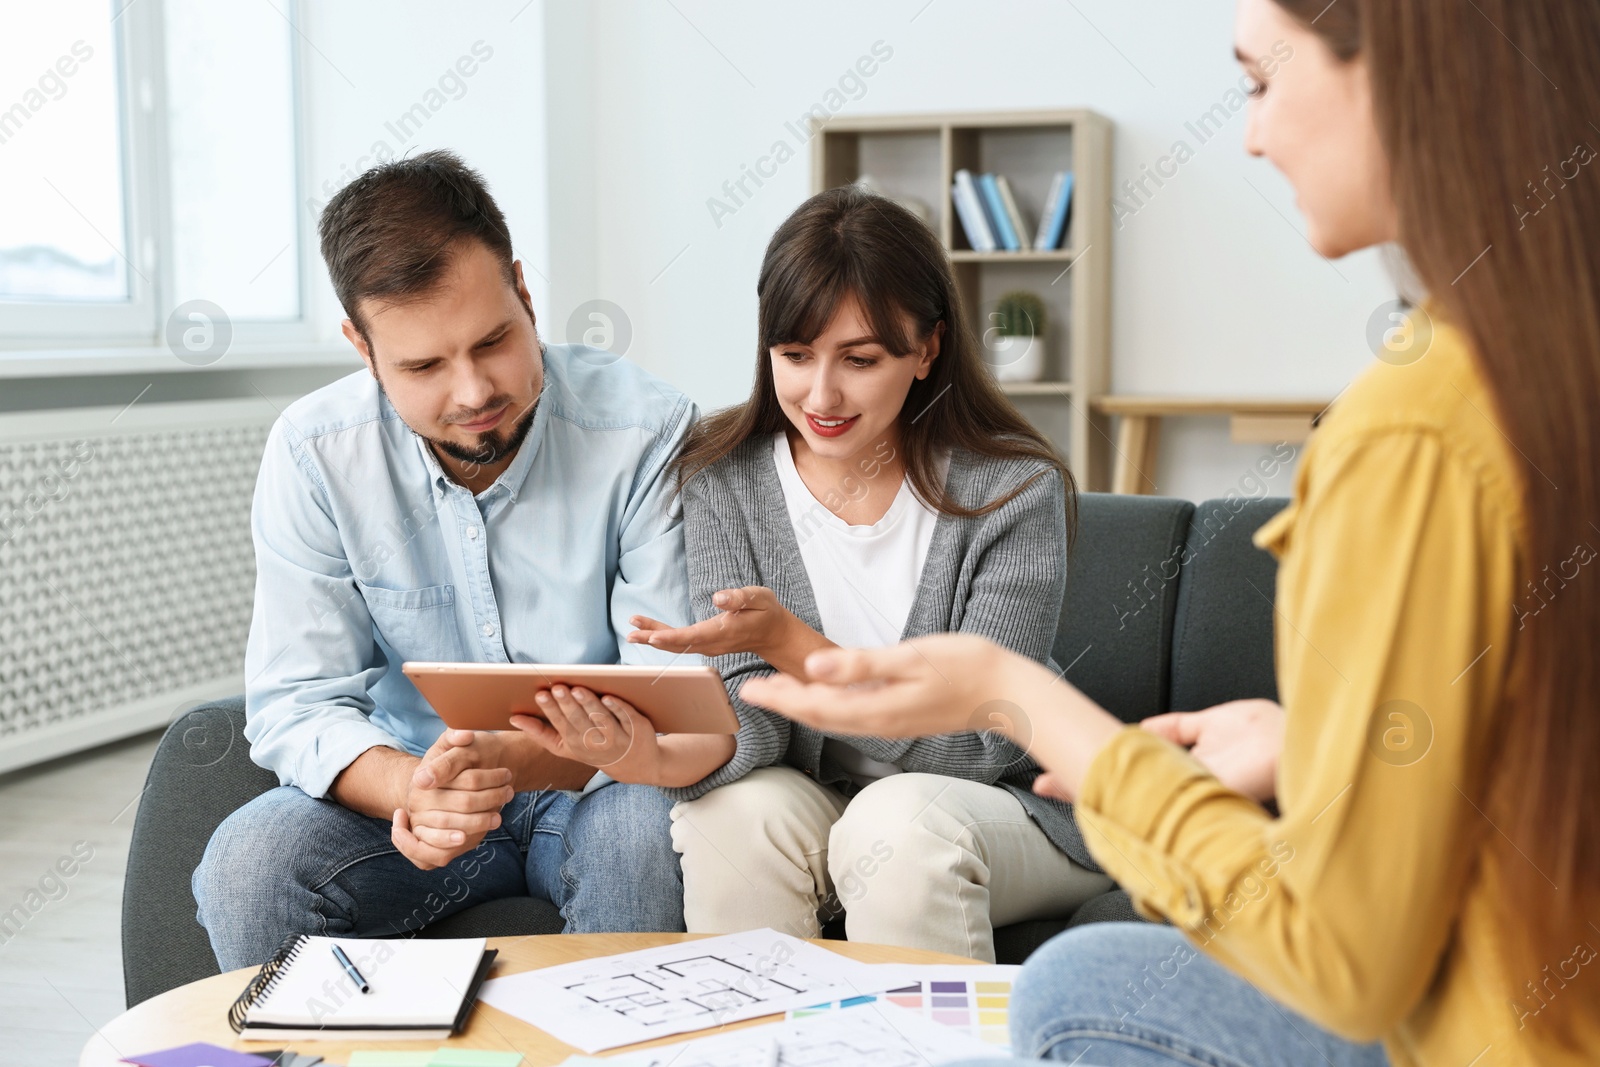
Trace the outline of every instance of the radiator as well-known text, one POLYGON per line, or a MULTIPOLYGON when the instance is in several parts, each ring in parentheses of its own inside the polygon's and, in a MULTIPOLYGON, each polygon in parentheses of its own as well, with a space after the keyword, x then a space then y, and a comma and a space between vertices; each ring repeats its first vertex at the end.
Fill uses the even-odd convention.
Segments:
POLYGON ((0 772, 159 727, 176 719, 199 699, 240 692, 255 576, 249 522, 252 491, 267 432, 287 398, 153 404, 0 415, 0 772))

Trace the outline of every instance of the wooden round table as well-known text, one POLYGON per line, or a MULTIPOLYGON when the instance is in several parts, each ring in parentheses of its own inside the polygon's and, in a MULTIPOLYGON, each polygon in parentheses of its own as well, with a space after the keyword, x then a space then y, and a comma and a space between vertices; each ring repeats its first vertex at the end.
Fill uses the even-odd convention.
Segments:
MULTIPOLYGON (((187 984, 141 1003, 101 1027, 80 1054, 80 1067, 116 1067, 122 1057, 202 1041, 245 1052, 280 1047, 271 1042, 240 1041, 227 1023, 226 1013, 255 971, 246 968, 187 984)), ((442 1042, 293 1042, 289 1046, 298 1052, 322 1056, 332 1064, 344 1064, 354 1048, 430 1050, 440 1044, 479 1049, 522 1052, 525 1067, 557 1064, 580 1051, 514 1017, 480 1002, 463 1033, 442 1042)), ((537 968, 696 939, 700 934, 564 934, 489 939, 488 945, 500 952, 491 978, 537 968)), ((873 963, 977 964, 975 960, 933 952, 835 940, 814 940, 816 944, 856 960, 873 963)), ((695 1035, 679 1034, 637 1047, 679 1042, 695 1035)), ((775 1015, 726 1027, 750 1026, 774 1020, 775 1015)))

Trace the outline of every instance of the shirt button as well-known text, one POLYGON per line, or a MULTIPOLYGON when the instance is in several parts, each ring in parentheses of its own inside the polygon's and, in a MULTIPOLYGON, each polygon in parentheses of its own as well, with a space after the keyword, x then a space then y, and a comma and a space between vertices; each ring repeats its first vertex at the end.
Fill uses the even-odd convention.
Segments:
POLYGON ((492 637, 495 632, 495 628, 492 624, 484 623, 481 629, 483 636, 488 637, 492 637))
POLYGON ((479 528, 475 526, 467 528, 467 535, 469 539, 476 540, 479 535, 479 528))

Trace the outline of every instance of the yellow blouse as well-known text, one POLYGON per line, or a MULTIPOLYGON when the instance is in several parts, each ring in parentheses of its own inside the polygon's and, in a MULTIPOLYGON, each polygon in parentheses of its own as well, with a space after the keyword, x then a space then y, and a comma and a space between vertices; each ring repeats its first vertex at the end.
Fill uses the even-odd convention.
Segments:
MULTIPOLYGON (((1281 818, 1225 788, 1184 751, 1133 726, 1123 731, 1093 760, 1076 811, 1094 857, 1132 894, 1141 913, 1173 922, 1219 961, 1279 1001, 1351 1040, 1383 1040, 1392 1064, 1454 1067, 1532 1064, 1540 1000, 1523 986, 1545 975, 1506 976, 1492 935, 1506 907, 1482 877, 1488 835, 1498 833, 1484 813, 1488 736, 1507 692, 1518 623, 1540 603, 1516 589, 1527 543, 1518 465, 1463 334, 1436 319, 1431 347, 1410 365, 1376 364, 1355 381, 1312 434, 1296 476, 1292 504, 1258 531, 1255 541, 1278 557, 1275 667, 1287 726, 1277 785, 1281 818)), ((1600 1021, 1590 1020, 1592 1047, 1600 1048, 1600 1021)), ((1539 1064, 1567 1063, 1541 1048, 1539 1064)))

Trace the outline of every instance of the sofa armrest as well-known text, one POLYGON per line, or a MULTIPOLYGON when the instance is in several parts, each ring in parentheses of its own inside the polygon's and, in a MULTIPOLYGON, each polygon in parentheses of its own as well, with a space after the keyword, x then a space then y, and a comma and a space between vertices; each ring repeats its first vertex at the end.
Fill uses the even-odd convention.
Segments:
POLYGON ((276 775, 252 764, 244 735, 245 717, 242 695, 197 705, 180 716, 167 730, 156 751, 140 799, 132 836, 122 906, 122 945, 126 998, 129 1007, 178 985, 219 973, 205 930, 198 923, 190 879, 215 828, 238 807, 277 785, 276 775))

